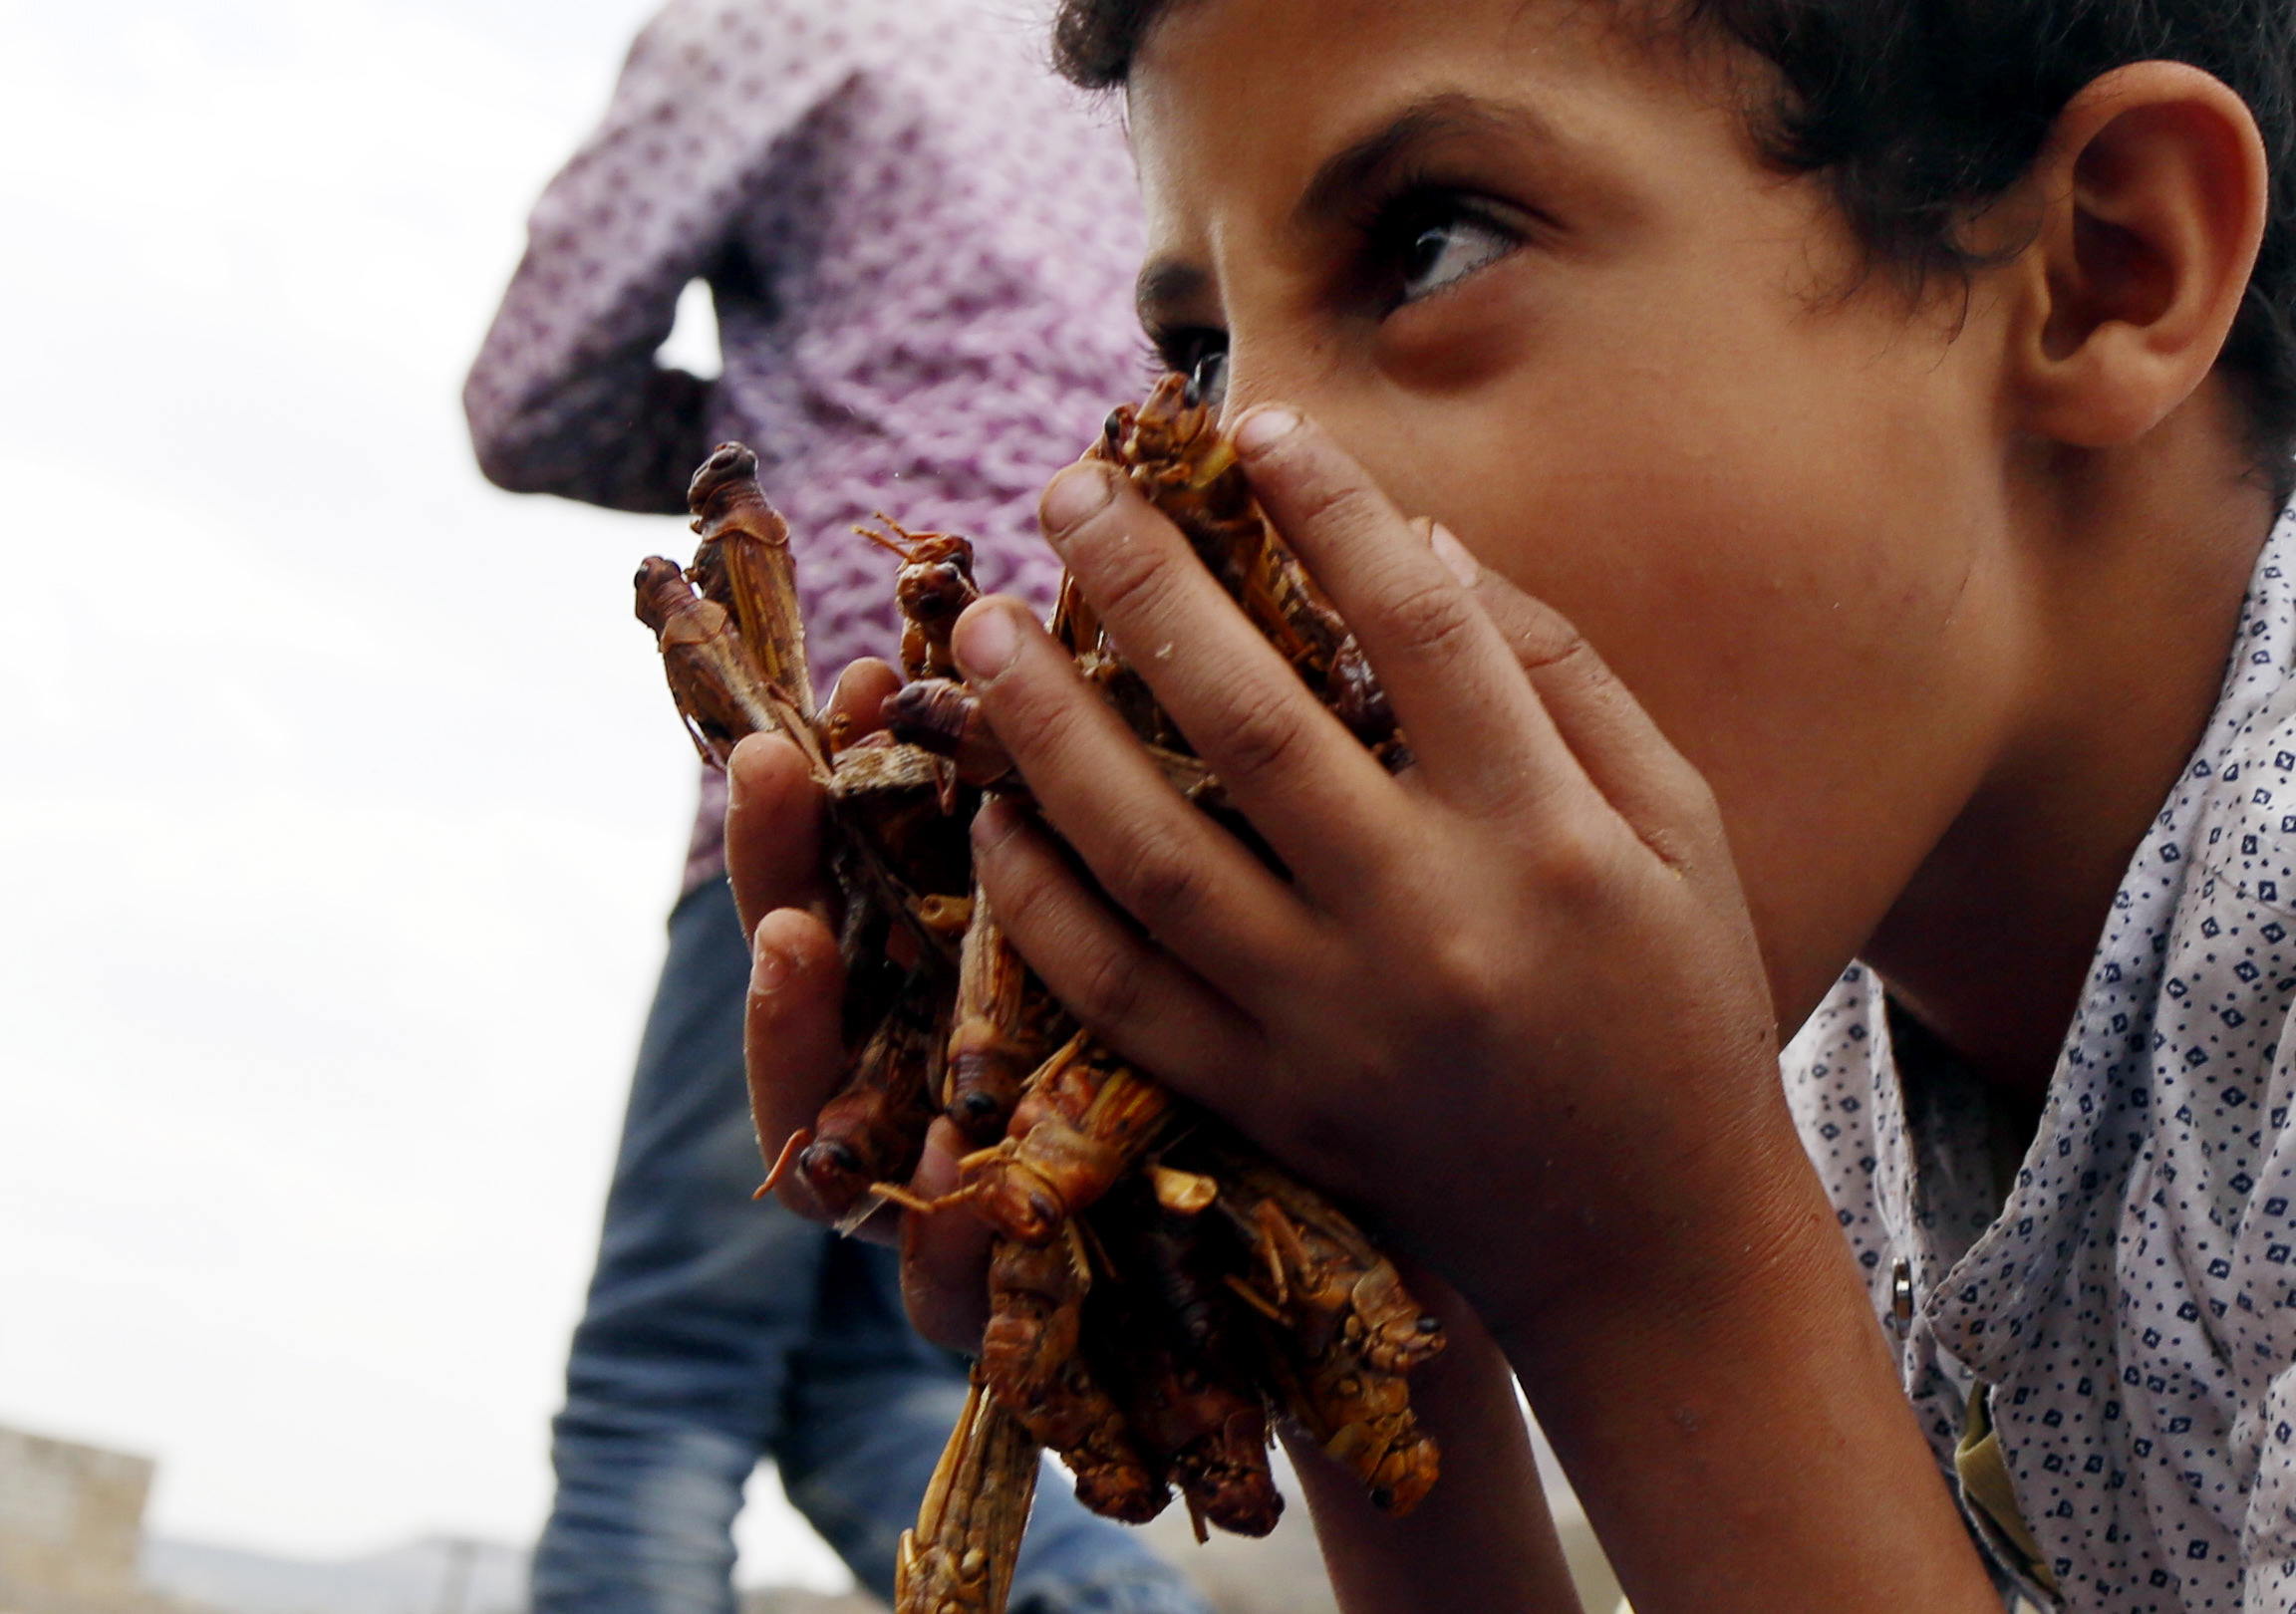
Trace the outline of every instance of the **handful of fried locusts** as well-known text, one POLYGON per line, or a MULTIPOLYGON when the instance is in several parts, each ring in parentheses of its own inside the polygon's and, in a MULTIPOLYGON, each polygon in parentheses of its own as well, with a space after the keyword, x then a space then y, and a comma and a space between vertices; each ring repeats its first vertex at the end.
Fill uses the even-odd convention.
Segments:
MULTIPOLYGON (((795 1170, 848 1229, 889 1201, 916 1214, 976 1214, 994 1228, 989 1321, 968 1403, 897 1563, 898 1614, 1002 1614, 1044 1447, 1073 1471, 1080 1500, 1105 1516, 1144 1523, 1178 1490, 1196 1527, 1265 1535, 1283 1509, 1268 1464, 1270 1414, 1292 1417, 1390 1513, 1407 1512, 1437 1479, 1438 1452, 1414 1420, 1405 1375, 1444 1343, 1390 1263, 1339 1209, 1080 1030, 1006 942, 970 868, 969 820, 987 797, 1027 793, 956 672, 948 638, 975 591, 967 540, 944 534, 866 533, 896 556, 905 685, 886 702, 886 726, 857 738, 815 711, 786 529, 758 486, 754 454, 726 444, 696 473, 690 496, 701 547, 691 568, 649 558, 636 577, 638 617, 655 632, 679 711, 706 758, 721 766, 744 734, 778 730, 800 747, 827 797, 832 869, 841 892, 848 1076, 810 1129, 789 1140, 772 1171, 795 1170), (907 1192, 931 1121, 945 1113, 970 1143, 957 1193, 932 1204, 907 1192)), ((1137 407, 1119 407, 1089 453, 1116 466, 1184 532, 1207 567, 1342 721, 1392 767, 1408 759, 1403 738, 1361 653, 1261 513, 1209 411, 1173 377, 1137 407)), ((1102 634, 1082 593, 1065 578, 1050 630, 1188 799, 1251 840, 1215 777, 1102 634)))

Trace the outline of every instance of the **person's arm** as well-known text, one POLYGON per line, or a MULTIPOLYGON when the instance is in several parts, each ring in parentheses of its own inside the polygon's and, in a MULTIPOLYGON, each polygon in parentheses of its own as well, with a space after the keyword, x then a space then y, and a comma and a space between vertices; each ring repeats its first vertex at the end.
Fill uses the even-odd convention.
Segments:
POLYGON ((827 30, 832 8, 793 0, 759 0, 731 18, 721 4, 675 0, 635 41, 603 124, 545 190, 529 218, 529 244, 465 384, 464 405, 478 462, 490 481, 513 491, 554 493, 616 508, 653 513, 683 513, 688 476, 708 451, 710 383, 654 362, 687 283, 718 271, 729 253, 729 227, 773 161, 781 138, 855 71, 861 20, 840 0, 841 28, 827 30))

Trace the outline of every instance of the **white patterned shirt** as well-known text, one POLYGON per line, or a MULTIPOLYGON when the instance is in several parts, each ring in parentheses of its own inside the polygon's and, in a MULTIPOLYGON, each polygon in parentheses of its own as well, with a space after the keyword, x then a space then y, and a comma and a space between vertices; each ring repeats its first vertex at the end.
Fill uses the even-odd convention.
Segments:
POLYGON ((2025 1596, 2071 1610, 2263 1612, 2296 1609, 2296 1042, 2284 1034, 2296 988, 2296 517, 2283 513, 2256 563, 2223 692, 2199 746, 2134 858, 2114 905, 2035 1136, 2002 1203, 1995 1188, 1990 1105, 1970 1076, 1928 1065, 1904 1080, 1892 1053, 1881 982, 1866 967, 1851 968, 1788 1049, 1783 1068, 1797 1121, 1901 1356, 1904 1384, 1950 1480, 1974 1389, 1983 1385, 2017 1505, 2042 1560, 2029 1564, 1962 1488, 1974 1531, 2025 1596))

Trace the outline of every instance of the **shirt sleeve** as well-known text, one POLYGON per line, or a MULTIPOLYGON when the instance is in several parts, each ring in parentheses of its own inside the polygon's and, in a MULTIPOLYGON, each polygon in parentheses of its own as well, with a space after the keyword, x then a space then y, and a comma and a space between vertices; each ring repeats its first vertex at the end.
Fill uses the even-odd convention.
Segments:
POLYGON ((709 382, 654 363, 686 284, 721 268, 741 205, 770 170, 782 138, 858 70, 858 45, 869 31, 859 15, 824 27, 824 9, 788 0, 675 0, 651 21, 633 44, 604 122, 545 190, 529 218, 529 243, 465 384, 464 406, 478 462, 490 480, 513 491, 550 492, 629 511, 682 513, 687 475, 708 451, 709 382))

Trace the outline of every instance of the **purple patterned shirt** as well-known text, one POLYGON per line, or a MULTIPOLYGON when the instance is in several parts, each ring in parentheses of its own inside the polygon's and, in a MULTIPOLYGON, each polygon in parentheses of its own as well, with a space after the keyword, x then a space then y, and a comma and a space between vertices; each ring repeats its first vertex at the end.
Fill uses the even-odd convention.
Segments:
MULTIPOLYGON (((1045 479, 1086 444, 1111 404, 1140 391, 1143 359, 1129 292, 1142 247, 1133 170, 1114 108, 1094 105, 1050 76, 1042 21, 1001 0, 674 0, 638 36, 603 124, 547 188, 530 217, 530 243, 466 384, 464 403, 481 467, 499 485, 645 512, 683 512, 687 476, 718 440, 742 439, 759 451, 765 485, 795 534, 811 656, 823 684, 852 657, 892 652, 891 559, 848 531, 878 510, 909 527, 960 531, 976 541, 983 587, 1047 600, 1058 566, 1036 531, 1034 501, 1045 479), (718 313, 724 369, 713 383, 655 364, 683 288, 707 279, 718 313)), ((708 773, 686 889, 721 869, 722 777, 708 773)))

